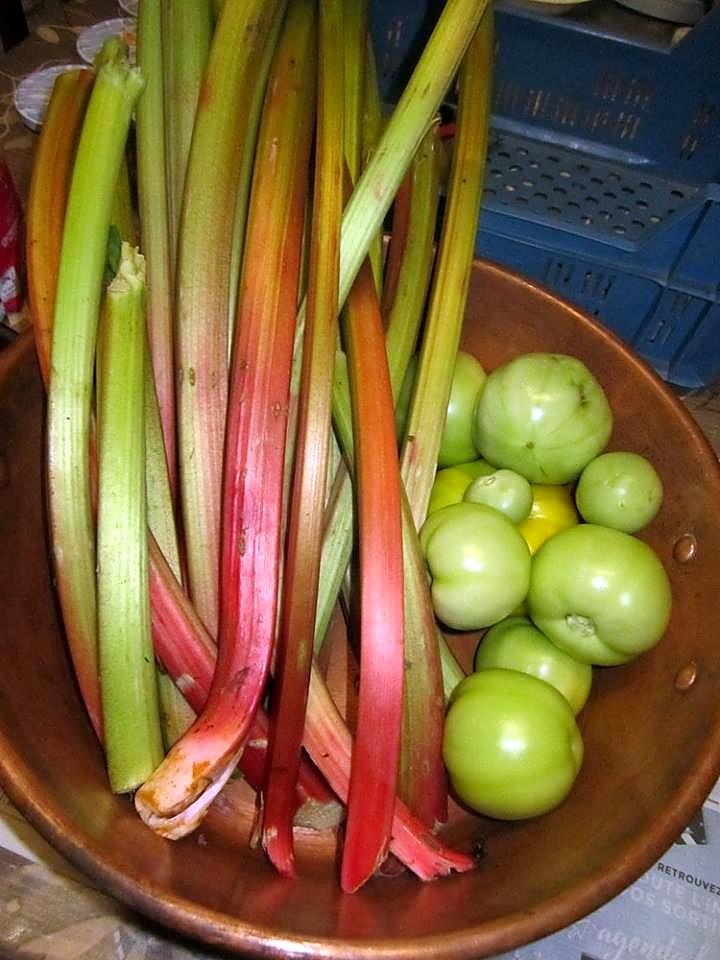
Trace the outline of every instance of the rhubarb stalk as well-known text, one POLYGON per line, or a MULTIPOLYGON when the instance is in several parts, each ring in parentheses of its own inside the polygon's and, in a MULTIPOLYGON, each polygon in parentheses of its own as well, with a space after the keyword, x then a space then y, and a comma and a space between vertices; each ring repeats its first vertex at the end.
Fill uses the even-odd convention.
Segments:
POLYGON ((95 730, 101 734, 102 724, 98 679, 94 527, 90 492, 89 435, 94 360, 103 273, 112 206, 132 113, 143 84, 141 74, 120 56, 100 68, 89 102, 78 147, 66 213, 58 277, 52 338, 52 360, 48 404, 48 491, 52 545, 57 582, 66 633, 82 696, 95 730))
POLYGON ((178 379, 178 448, 181 500, 190 592, 202 619, 211 634, 217 636, 222 472, 228 385, 229 309, 232 281, 232 251, 237 193, 244 188, 239 178, 245 151, 254 147, 257 132, 246 112, 248 92, 266 81, 262 72, 276 19, 283 16, 285 0, 226 0, 217 23, 197 110, 186 175, 178 257, 176 314, 178 379))
MULTIPOLYGON (((150 155, 158 165, 158 175, 162 175, 159 165, 161 156, 167 156, 167 212, 169 216, 170 251, 173 263, 176 258, 186 171, 199 95, 208 59, 213 33, 213 10, 210 0, 150 0, 149 4, 152 8, 153 40, 162 41, 162 45, 153 57, 153 65, 158 69, 154 79, 159 96, 164 92, 164 113, 165 123, 154 131, 154 136, 165 138, 165 145, 156 144, 163 153, 155 152, 150 155)), ((143 5, 148 5, 148 0, 142 0, 139 12, 139 35, 143 25, 143 5)))
POLYGON ((26 213, 26 255, 28 282, 28 296, 36 349, 42 377, 47 387, 50 373, 50 345, 63 226, 75 151, 95 74, 87 69, 62 73, 56 78, 35 152, 26 213))
POLYGON ((465 57, 461 70, 458 114, 448 195, 419 362, 407 424, 402 456, 402 474, 416 526, 423 523, 432 486, 465 310, 467 292, 474 254, 486 155, 490 109, 491 72, 493 51, 493 22, 491 8, 484 16, 465 57))
POLYGON ((125 242, 118 273, 108 287, 99 346, 99 361, 102 373, 98 380, 98 504, 97 531, 98 635, 105 754, 111 789, 119 793, 132 791, 151 774, 163 757, 155 665, 152 646, 147 565, 144 406, 143 394, 145 357, 145 284, 144 259, 125 242))
MULTIPOLYGON (((281 546, 283 463, 303 227, 314 104, 315 24, 313 0, 292 0, 273 63, 258 142, 233 353, 225 464, 218 660, 207 705, 189 732, 177 742, 159 768, 137 793, 134 802, 144 821, 163 835, 177 837, 193 830, 227 779, 242 752, 266 682, 274 641, 281 546)), ((227 0, 220 24, 233 5, 227 0)))
POLYGON ((176 482, 176 439, 173 316, 173 262, 169 217, 165 131, 166 121, 163 76, 162 0, 142 0, 138 9, 137 52, 138 63, 146 79, 146 87, 138 104, 136 125, 138 193, 142 247, 146 262, 148 283, 147 321, 151 362, 160 415, 166 457, 173 490, 176 482))
POLYGON ((392 397, 380 310, 369 261, 365 262, 351 291, 347 306, 345 327, 353 416, 355 473, 359 547, 360 675, 357 732, 353 755, 340 883, 344 891, 352 892, 365 883, 385 859, 389 846, 396 791, 402 712, 403 669, 403 592, 399 473, 392 397))
MULTIPOLYGON (((353 751, 352 738, 317 668, 313 666, 310 683, 307 719, 304 742, 307 752, 336 794, 344 802, 348 800, 351 762, 353 751)), ((390 851, 422 880, 430 880, 453 872, 465 872, 473 868, 474 862, 471 857, 461 852, 449 849, 421 822, 416 818, 400 800, 396 800, 391 830, 390 851)))
MULTIPOLYGON (((216 646, 205 630, 189 600, 177 581, 152 536, 149 540, 149 562, 153 639, 157 658, 196 715, 200 713, 206 704, 214 673, 217 653, 216 646)), ((342 812, 339 804, 312 766, 302 758, 293 806, 296 823, 326 829, 338 824, 342 812)), ((252 787, 259 792, 264 784, 267 756, 268 718, 260 707, 255 715, 246 746, 239 761, 239 768, 252 787)))
POLYGON ((329 451, 333 373, 337 332, 339 233, 342 214, 344 177, 342 84, 337 84, 342 72, 342 10, 340 0, 327 0, 320 6, 317 128, 315 154, 315 180, 306 321, 302 360, 296 464, 293 478, 278 649, 272 703, 268 774, 264 792, 263 844, 273 864, 284 876, 296 876, 292 835, 292 802, 299 766, 312 655, 329 451))
POLYGON ((410 162, 457 71, 463 56, 487 5, 489 0, 448 0, 377 145, 376 149, 362 174, 344 211, 341 239, 340 268, 340 304, 344 302, 354 279, 367 253, 373 237, 380 227, 410 162))

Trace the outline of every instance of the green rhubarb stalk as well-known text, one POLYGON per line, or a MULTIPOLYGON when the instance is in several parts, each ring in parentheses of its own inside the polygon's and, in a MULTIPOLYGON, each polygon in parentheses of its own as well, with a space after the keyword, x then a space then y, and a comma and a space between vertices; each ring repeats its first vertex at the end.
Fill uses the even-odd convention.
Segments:
POLYGON ((360 678, 356 740, 353 754, 340 882, 344 892, 353 892, 366 882, 384 861, 390 845, 395 804, 401 733, 404 664, 403 621, 403 562, 400 484, 392 396, 379 303, 369 261, 361 269, 348 301, 344 326, 352 402, 359 557, 360 678))
MULTIPOLYGON (((174 488, 176 475, 176 430, 173 329, 173 267, 174 259, 169 220, 166 145, 165 140, 166 118, 163 73, 163 35, 162 0, 142 0, 138 9, 137 52, 138 63, 146 79, 146 87, 138 104, 136 125, 138 197, 141 227, 141 243, 146 262, 148 283, 147 318, 150 355, 160 413, 168 469, 174 488)), ((195 4, 184 4, 189 8, 195 4)))
POLYGON ((118 273, 108 287, 99 345, 102 373, 98 386, 98 489, 97 550, 98 644, 105 753, 111 789, 118 794, 136 789, 161 762, 163 751, 151 630, 146 527, 144 404, 143 391, 145 360, 144 259, 125 242, 118 273))
MULTIPOLYGON (((223 521, 218 658, 206 707, 188 733, 175 745, 161 765, 136 794, 135 805, 145 822, 163 835, 177 837, 193 830, 231 773, 243 751, 264 692, 274 646, 281 553, 284 456, 301 253, 314 113, 316 37, 313 0, 293 0, 275 53, 258 142, 232 360, 223 489, 223 521)), ((221 25, 230 8, 226 0, 221 25)))
POLYGON ((144 378, 144 399, 147 509, 148 526, 178 581, 183 580, 178 536, 173 503, 173 494, 171 485, 155 381, 148 347, 146 354, 144 378))
POLYGON ((420 357, 407 424, 402 456, 402 474, 416 526, 423 524, 435 473, 438 454, 465 310, 466 299, 474 253, 484 175, 489 123, 493 44, 492 10, 488 10, 470 45, 461 69, 458 113, 448 194, 420 357))
POLYGON ((271 715, 268 773, 265 786, 262 830, 263 846, 274 865, 284 876, 296 876, 292 831, 293 800, 299 768, 312 654, 327 475, 329 461, 333 371, 338 330, 337 317, 339 237, 344 195, 343 126, 343 88, 336 80, 343 73, 341 0, 327 0, 319 8, 319 45, 318 96, 313 209, 305 334, 303 345, 296 455, 292 488, 280 624, 271 715))
POLYGON ((137 235, 134 213, 132 203, 129 165, 125 155, 122 161, 114 198, 111 216, 111 223, 117 230, 121 238, 136 245, 137 235))
MULTIPOLYGON (((374 50, 371 38, 368 33, 366 40, 362 121, 361 126, 361 163, 363 168, 367 165, 375 149, 383 128, 383 119, 374 50)), ((368 251, 377 290, 380 295, 383 288, 383 232, 381 227, 374 237, 368 251)))
POLYGON ((345 158, 352 183, 356 183, 362 168, 363 128, 368 18, 368 0, 343 0, 343 79, 345 124, 343 137, 345 158))
POLYGON ((58 277, 52 339, 52 361, 48 403, 48 493, 51 537, 58 590, 66 633, 81 693, 96 731, 101 734, 102 724, 98 679, 94 525, 92 515, 89 458, 89 436, 94 360, 101 291, 112 206, 133 109, 144 84, 140 73, 120 56, 99 69, 80 136, 66 213, 58 277))
MULTIPOLYGON (((160 165, 160 156, 167 154, 167 214, 169 218, 169 231, 171 264, 176 260, 186 172, 199 95, 209 55, 213 32, 214 11, 211 0, 142 0, 139 12, 139 33, 143 22, 142 5, 148 5, 154 9, 145 15, 152 18, 153 44, 156 48, 153 52, 153 64, 158 97, 164 96, 158 107, 162 110, 164 105, 164 123, 153 132, 158 141, 164 135, 165 145, 163 150, 149 155, 157 165, 157 177, 162 178, 165 172, 160 165)), ((155 120, 162 119, 156 109, 155 120)))
POLYGON ((75 152, 94 77, 89 69, 61 73, 56 79, 35 150, 26 214, 26 260, 29 306, 37 355, 44 384, 47 388, 50 372, 50 350, 57 278, 65 213, 75 152))
POLYGON ((400 204, 399 229, 395 231, 395 213, 387 265, 393 264, 392 281, 387 283, 388 295, 383 301, 384 317, 387 326, 386 341, 393 395, 397 401, 410 360, 416 347, 431 277, 434 252, 435 227, 438 213, 440 167, 437 122, 434 122, 422 142, 407 177, 407 197, 399 195, 400 204))
POLYGON ((434 29, 368 163, 356 185, 344 212, 341 239, 340 272, 340 305, 344 302, 354 279, 367 253, 373 237, 379 229, 411 160, 453 80, 467 47, 488 4, 488 0, 447 0, 434 29))
POLYGON ((267 44, 271 41, 276 20, 284 14, 285 0, 226 0, 216 27, 199 101, 187 169, 178 257, 176 314, 178 382, 178 450, 181 502, 190 594, 209 633, 217 636, 222 473, 228 386, 229 308, 233 280, 231 252, 236 229, 235 214, 238 192, 248 188, 239 181, 250 172, 242 162, 247 150, 254 149, 257 131, 247 114, 248 92, 266 83, 262 71, 267 61, 267 44))
MULTIPOLYGON (((435 469, 464 312, 466 294, 473 257, 487 142, 492 49, 492 11, 487 11, 462 63, 456 149, 428 313, 425 322, 421 356, 410 407, 401 463, 408 504, 412 517, 407 526, 417 529, 424 518, 435 469)), ((430 605, 425 601, 424 566, 418 542, 406 554, 406 577, 414 588, 406 592, 406 612, 411 624, 407 660, 403 753, 401 769, 401 794, 406 803, 423 821, 432 825, 432 818, 444 819, 446 804, 442 767, 443 691, 440 682, 441 670, 437 628, 430 605), (407 565, 415 566, 411 575, 407 565)))
POLYGON ((157 674, 159 703, 164 747, 168 750, 185 734, 196 718, 196 714, 179 691, 172 678, 162 670, 158 669, 157 674))

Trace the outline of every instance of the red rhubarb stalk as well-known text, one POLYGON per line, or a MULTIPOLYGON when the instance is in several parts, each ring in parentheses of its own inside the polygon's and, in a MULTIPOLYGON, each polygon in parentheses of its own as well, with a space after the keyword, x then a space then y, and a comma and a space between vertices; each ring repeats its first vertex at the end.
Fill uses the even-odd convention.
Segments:
POLYGON ((357 732, 353 756, 341 874, 341 889, 351 893, 364 884, 385 859, 389 846, 396 791, 401 732, 403 677, 403 562, 399 472, 392 396, 380 310, 370 264, 366 260, 348 297, 345 329, 353 415, 354 452, 359 545, 360 673, 357 732))
POLYGON ((296 876, 292 832, 292 800, 299 767, 313 644, 324 513, 337 325, 339 234, 343 204, 343 128, 342 87, 336 80, 342 73, 342 13, 340 0, 326 0, 320 7, 318 98, 314 201, 306 321, 299 403, 299 421, 295 473, 293 479, 278 650, 272 705, 268 773, 264 794, 263 846, 281 875, 296 876))
MULTIPOLYGON (((317 667, 313 667, 310 683, 307 719, 304 744, 309 755, 341 801, 347 801, 349 793, 351 758, 353 751, 352 738, 317 667)), ((390 851, 421 880, 430 880, 455 872, 466 872, 475 866, 471 856, 449 848, 412 814, 400 800, 396 800, 391 830, 390 851)))
POLYGON ((281 548, 283 472, 288 403, 314 103, 315 39, 314 4, 309 0, 293 0, 272 66, 257 149, 232 361, 225 458, 222 554, 220 576, 220 624, 218 661, 206 707, 188 733, 176 743, 160 766, 135 795, 136 808, 146 823, 165 836, 178 837, 194 829, 229 776, 242 752, 266 682, 274 644, 281 548))
MULTIPOLYGON (((182 589, 154 539, 149 536, 149 570, 153 641, 157 658, 195 712, 200 713, 206 705, 216 664, 217 650, 187 596, 182 589)), ((340 811, 339 804, 312 766, 304 758, 300 765, 295 794, 290 800, 291 812, 295 810, 295 823, 332 826, 338 822, 340 811)), ((238 764, 240 770, 253 788, 260 792, 265 778, 269 721, 263 709, 257 708, 245 749, 238 764)))

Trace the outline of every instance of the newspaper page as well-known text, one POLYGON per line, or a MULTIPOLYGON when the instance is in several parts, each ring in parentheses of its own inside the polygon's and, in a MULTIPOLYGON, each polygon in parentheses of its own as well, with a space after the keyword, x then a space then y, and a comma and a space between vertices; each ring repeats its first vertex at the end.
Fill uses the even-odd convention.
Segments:
POLYGON ((701 810, 664 856, 634 884, 614 899, 582 920, 554 935, 520 949, 504 954, 496 960, 720 960, 720 781, 701 810))

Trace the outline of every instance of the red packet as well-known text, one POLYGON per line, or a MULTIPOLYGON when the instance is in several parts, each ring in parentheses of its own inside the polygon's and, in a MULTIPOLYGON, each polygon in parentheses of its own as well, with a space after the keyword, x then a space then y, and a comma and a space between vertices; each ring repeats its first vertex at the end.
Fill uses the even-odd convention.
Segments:
POLYGON ((22 281, 22 265, 23 261, 22 240, 22 210, 19 198, 5 161, 0 154, 0 316, 18 313, 23 304, 22 281))

